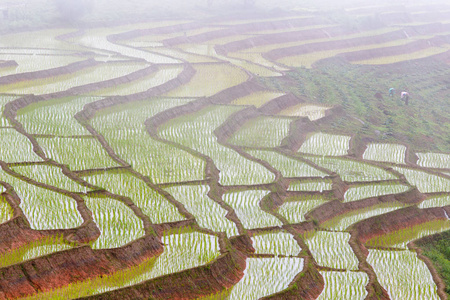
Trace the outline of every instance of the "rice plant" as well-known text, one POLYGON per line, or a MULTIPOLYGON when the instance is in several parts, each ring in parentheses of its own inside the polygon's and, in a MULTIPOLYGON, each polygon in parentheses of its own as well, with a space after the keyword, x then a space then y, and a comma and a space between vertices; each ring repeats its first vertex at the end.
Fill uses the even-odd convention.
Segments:
POLYGON ((104 89, 93 92, 92 95, 110 96, 121 95, 128 95, 143 92, 174 79, 182 72, 183 68, 180 66, 170 66, 166 67, 161 67, 157 72, 147 76, 131 82, 118 85, 111 88, 104 89))
POLYGON ((71 198, 55 192, 29 184, 6 173, 1 170, 0 175, 1 180, 10 184, 21 200, 20 206, 30 224, 31 228, 36 230, 57 229, 66 229, 78 227, 83 223, 83 219, 77 209, 77 204, 75 200, 71 198))
POLYGON ((444 195, 442 196, 430 197, 425 200, 418 205, 418 207, 422 209, 436 207, 441 207, 450 205, 450 195, 444 195))
POLYGON ((63 138, 57 137, 55 138, 38 138, 37 140, 44 151, 47 157, 52 159, 62 164, 68 165, 71 170, 80 170, 100 168, 105 168, 117 166, 117 163, 111 159, 107 153, 96 139, 90 138, 63 138))
POLYGON ((75 192, 87 192, 88 188, 83 186, 72 180, 70 178, 63 174, 62 170, 58 167, 46 165, 28 165, 26 166, 20 166, 12 167, 13 170, 18 173, 36 181, 68 191, 75 192))
POLYGON ((342 180, 350 182, 363 181, 374 181, 383 180, 398 179, 395 175, 379 167, 374 166, 369 164, 359 162, 348 159, 322 157, 304 156, 308 159, 320 166, 338 174, 342 180))
POLYGON ((396 163, 399 164, 404 164, 405 162, 406 146, 397 144, 369 144, 363 154, 363 159, 376 161, 396 163))
POLYGON ((351 272, 347 271, 343 272, 327 271, 319 271, 324 280, 324 289, 320 295, 316 300, 362 300, 366 298, 367 292, 365 288, 369 281, 368 275, 363 272, 351 272))
POLYGON ((274 117, 262 116, 260 117, 254 118, 245 123, 228 141, 232 144, 251 147, 279 147, 282 141, 289 133, 290 125, 293 119, 274 117))
POLYGON ((408 182, 412 185, 416 186, 420 192, 424 193, 443 192, 450 192, 450 181, 449 179, 432 174, 426 172, 413 169, 394 167, 394 169, 403 174, 404 174, 408 182))
POLYGON ((351 225, 358 222, 371 217, 380 215, 402 208, 407 206, 400 203, 386 203, 368 207, 340 215, 334 218, 323 223, 322 226, 325 228, 336 230, 345 230, 351 225))
POLYGON ((260 91, 258 92, 252 93, 246 96, 242 97, 236 99, 231 102, 232 105, 252 105, 258 108, 270 101, 286 94, 281 93, 266 91, 260 91))
POLYGON ((185 219, 178 211, 176 207, 172 204, 160 194, 148 186, 141 180, 128 173, 114 173, 110 172, 84 177, 87 182, 105 189, 115 194, 125 196, 130 198, 136 206, 140 208, 144 214, 150 218, 151 222, 156 224, 180 221, 185 219))
POLYGON ((294 279, 296 275, 302 271, 304 267, 304 260, 301 258, 283 258, 276 257, 272 258, 246 258, 247 266, 244 272, 244 276, 235 286, 231 288, 227 299, 233 300, 248 299, 258 299, 281 291, 287 288, 294 279))
POLYGON ((62 236, 48 236, 41 239, 34 241, 23 246, 15 249, 10 250, 6 252, 0 256, 0 268, 24 262, 25 261, 33 259, 53 253, 73 248, 74 246, 73 244, 65 242, 62 236))
POLYGON ((278 213, 288 220, 289 223, 293 224, 300 223, 306 221, 305 215, 312 210, 322 204, 326 202, 322 197, 310 197, 302 199, 297 197, 294 197, 290 199, 287 199, 292 201, 286 201, 283 205, 278 208, 278 213))
POLYGON ((0 128, 0 138, 2 142, 2 146, 0 154, 0 160, 10 163, 14 162, 33 161, 38 161, 42 159, 33 152, 33 147, 29 139, 12 128, 0 128))
POLYGON ((437 288, 434 282, 431 274, 424 262, 418 259, 416 253, 409 251, 390 251, 369 249, 369 254, 367 258, 368 263, 373 267, 380 283, 388 292, 391 299, 396 300, 400 300, 409 299, 414 300, 425 299, 429 300, 436 299, 440 299, 437 293, 437 288))
POLYGON ((220 171, 220 178, 219 182, 223 185, 243 185, 267 183, 271 182, 276 176, 260 164, 247 159, 232 149, 224 146, 218 143, 213 131, 225 121, 227 117, 242 108, 233 106, 210 106, 196 113, 181 117, 170 121, 161 127, 160 132, 161 137, 181 144, 197 151, 211 158, 216 166, 220 171))
MULTIPOLYGON (((0 127, 3 127, 10 126, 8 119, 3 116, 4 106, 7 103, 12 101, 16 99, 17 97, 10 96, 0 95, 0 127)), ((0 71, 0 77, 1 75, 1 69, 0 71)))
POLYGON ((358 260, 349 244, 350 234, 342 232, 333 232, 317 231, 314 235, 308 237, 305 241, 315 260, 320 266, 338 269, 354 270, 358 270, 358 260))
POLYGON ((216 232, 225 232, 229 236, 233 236, 238 235, 238 231, 236 225, 225 217, 228 212, 206 195, 209 191, 209 186, 200 185, 196 186, 188 185, 184 186, 174 186, 166 189, 176 200, 184 205, 188 211, 194 215, 199 226, 209 229, 216 232))
POLYGON ((233 192, 225 194, 224 193, 223 200, 234 209, 238 217, 242 223, 244 227, 248 229, 269 227, 278 226, 282 226, 282 222, 273 216, 265 212, 260 208, 259 203, 263 197, 269 193, 268 191, 252 190, 247 191, 233 192))
MULTIPOLYGON (((3 196, 0 196, 0 224, 1 224, 10 220, 13 216, 14 211, 8 203, 3 196)), ((3 187, 1 189, 1 193, 3 193, 5 191, 3 187)))
POLYGON ((450 169, 450 154, 436 153, 416 153, 416 155, 420 158, 417 162, 418 165, 423 167, 432 168, 443 168, 450 169))
POLYGON ((289 107, 285 109, 278 113, 278 115, 284 116, 299 117, 307 117, 312 121, 314 121, 320 119, 324 117, 326 112, 330 107, 302 103, 297 105, 289 107))
POLYGON ((51 78, 46 78, 20 82, 7 85, 0 87, 0 92, 20 94, 36 94, 36 95, 53 93, 67 90, 74 87, 94 83, 108 80, 127 75, 146 67, 146 66, 141 63, 131 62, 110 62, 75 72, 68 75, 58 76, 51 78))
POLYGON ((48 299, 58 300, 73 299, 99 294, 125 287, 141 283, 147 280, 207 264, 212 261, 220 255, 218 237, 200 233, 184 228, 178 232, 167 233, 161 238, 164 245, 164 252, 156 258, 151 258, 134 267, 117 272, 111 275, 98 277, 80 282, 76 282, 50 292, 42 293, 26 298, 27 300, 48 299))
POLYGON ((356 201, 362 199, 392 194, 396 194, 408 191, 410 187, 405 185, 399 184, 378 184, 372 185, 359 185, 350 187, 344 194, 344 202, 349 202, 356 201))
POLYGON ((284 177, 324 177, 328 175, 328 174, 318 170, 307 164, 298 160, 283 155, 276 152, 259 150, 249 150, 248 153, 256 158, 258 158, 267 162, 273 166, 273 167, 281 172, 284 177))
POLYGON ((434 220, 428 222, 402 229, 387 233, 373 238, 366 242, 367 245, 375 247, 379 246, 388 247, 407 249, 407 244, 411 241, 427 236, 435 234, 440 232, 445 231, 450 229, 450 220, 434 220))
POLYGON ((161 47, 152 47, 151 45, 155 43, 156 42, 147 42, 143 41, 142 44, 150 51, 177 58, 178 59, 183 59, 190 63, 202 63, 217 62, 217 60, 213 58, 208 56, 204 56, 191 53, 187 53, 174 48, 165 47, 159 46, 161 47))
POLYGON ((94 220, 101 232, 100 237, 90 246, 94 249, 103 249, 120 247, 131 242, 132 241, 144 236, 143 222, 138 218, 128 206, 116 200, 108 198, 101 198, 85 197, 85 202, 87 206, 92 212, 94 220))
POLYGON ((200 64, 194 66, 196 73, 192 79, 186 84, 168 93, 167 96, 178 97, 197 97, 210 96, 230 87, 237 85, 244 82, 248 79, 248 75, 242 70, 229 64, 214 64, 210 65, 206 64, 202 65, 200 64))
POLYGON ((340 156, 348 154, 351 136, 333 135, 320 132, 316 133, 307 139, 302 145, 298 151, 302 153, 306 153, 311 154, 329 156, 340 156))
POLYGON ((256 254, 268 254, 290 256, 297 256, 301 252, 301 248, 295 240, 293 235, 289 233, 285 232, 269 232, 255 235, 251 238, 253 245, 256 254))
POLYGON ((147 132, 144 125, 145 120, 164 110, 192 101, 192 99, 158 99, 151 101, 144 101, 136 103, 126 104, 103 113, 95 117, 92 121, 92 126, 104 136, 117 155, 132 165, 133 169, 144 175, 149 177, 154 183, 161 183, 182 181, 199 180, 203 179, 205 165, 204 161, 179 148, 158 141, 151 138, 147 132))
POLYGON ((312 180, 298 181, 291 181, 287 190, 290 191, 317 191, 319 192, 328 191, 332 189, 332 184, 331 180, 325 180, 321 179, 317 180, 314 180, 310 179, 312 180))
POLYGON ((86 135, 90 133, 85 128, 78 123, 74 117, 75 114, 84 108, 84 105, 98 100, 101 98, 89 97, 77 97, 75 98, 67 98, 42 102, 29 106, 18 113, 17 119, 24 127, 27 132, 33 134, 37 134, 63 136, 86 135))

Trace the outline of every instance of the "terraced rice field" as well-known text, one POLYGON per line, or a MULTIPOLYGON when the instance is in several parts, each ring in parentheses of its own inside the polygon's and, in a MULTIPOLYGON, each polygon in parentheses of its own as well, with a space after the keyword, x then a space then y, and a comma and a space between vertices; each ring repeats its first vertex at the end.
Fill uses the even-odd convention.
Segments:
MULTIPOLYGON (((9 299, 143 299, 259 299, 270 296, 279 299, 372 299, 383 294, 383 299, 444 299, 444 287, 434 266, 417 253, 412 242, 450 229, 450 154, 445 152, 446 132, 429 137, 421 130, 422 143, 405 143, 415 139, 390 131, 390 125, 419 122, 431 128, 424 116, 427 102, 414 101, 407 108, 400 99, 383 97, 388 83, 403 87, 416 85, 427 91, 427 98, 438 102, 450 95, 436 84, 432 86, 399 67, 423 66, 423 73, 438 82, 447 77, 444 63, 434 72, 423 59, 440 59, 448 64, 448 23, 423 23, 414 6, 409 6, 408 22, 395 24, 386 19, 392 7, 379 6, 345 11, 355 23, 344 24, 337 18, 305 10, 300 14, 294 10, 284 15, 274 10, 272 17, 193 18, 98 27, 55 29, 0 35, 0 141, 0 298, 9 299), (344 76, 348 67, 361 68, 359 81, 344 76), (363 9, 378 10, 376 27, 368 21, 363 9), (321 80, 308 75, 311 67, 322 75, 321 80), (332 81, 333 68, 340 69, 340 80, 332 81), (367 77, 367 69, 378 74, 377 80, 367 77), (361 94, 360 89, 369 89, 373 99, 361 94), (379 78, 387 76, 398 76, 391 83, 379 78)), ((446 121, 448 109, 433 109, 432 114, 446 121)), ((203 10, 204 17, 214 10, 203 10)))

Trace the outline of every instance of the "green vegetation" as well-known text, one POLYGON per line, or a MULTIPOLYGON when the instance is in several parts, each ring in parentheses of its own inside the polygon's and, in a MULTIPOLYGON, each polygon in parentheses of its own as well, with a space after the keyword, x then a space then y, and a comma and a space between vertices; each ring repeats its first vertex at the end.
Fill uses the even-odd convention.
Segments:
POLYGON ((326 202, 326 200, 321 197, 313 196, 308 196, 302 197, 294 196, 293 198, 288 198, 284 204, 278 209, 278 213, 288 220, 288 222, 293 224, 302 222, 306 221, 305 214, 317 207, 326 202))
POLYGON ((300 153, 305 153, 326 156, 341 156, 349 154, 348 153, 351 136, 347 136, 333 135, 320 132, 309 137, 302 145, 299 150, 300 153))
POLYGON ((377 161, 388 162, 400 164, 405 164, 405 159, 406 147, 402 145, 392 144, 369 144, 363 155, 363 159, 377 161))
POLYGON ((344 202, 349 202, 356 201, 362 199, 392 194, 396 194, 408 191, 410 187, 405 185, 399 184, 378 184, 374 185, 370 184, 368 185, 359 185, 353 186, 348 189, 344 195, 344 202))
POLYGON ((293 235, 289 233, 283 232, 278 232, 274 233, 268 232, 263 234, 254 235, 252 238, 253 245, 256 254, 268 254, 290 256, 296 256, 300 253, 301 249, 297 242, 295 240, 293 235))
POLYGON ((320 273, 324 279, 325 285, 324 289, 320 295, 316 300, 332 300, 336 299, 349 300, 362 300, 366 298, 367 292, 365 288, 368 283, 369 279, 366 273, 360 272, 349 272, 321 271, 320 273))

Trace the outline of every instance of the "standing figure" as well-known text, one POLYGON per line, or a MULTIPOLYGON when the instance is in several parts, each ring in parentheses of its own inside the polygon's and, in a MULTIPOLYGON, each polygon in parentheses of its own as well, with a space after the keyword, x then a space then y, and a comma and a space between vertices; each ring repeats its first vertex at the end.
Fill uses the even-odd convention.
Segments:
POLYGON ((405 91, 404 90, 401 94, 401 99, 404 100, 406 106, 407 104, 408 106, 409 100, 409 93, 405 91))
POLYGON ((395 89, 394 88, 390 88, 389 91, 389 96, 392 97, 393 97, 395 93, 395 89))

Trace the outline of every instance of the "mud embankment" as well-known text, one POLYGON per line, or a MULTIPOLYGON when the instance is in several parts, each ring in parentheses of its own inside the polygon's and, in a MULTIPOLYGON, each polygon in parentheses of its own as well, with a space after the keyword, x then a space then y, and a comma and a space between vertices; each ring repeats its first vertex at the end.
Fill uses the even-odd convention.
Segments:
POLYGON ((284 95, 271 100, 260 107, 257 109, 262 113, 268 115, 275 115, 287 108, 302 103, 306 103, 308 99, 302 99, 297 97, 291 93, 284 95))
MULTIPOLYGON (((63 75, 66 75, 77 72, 81 70, 96 66, 105 63, 97 61, 93 59, 88 59, 83 61, 72 63, 65 66, 33 72, 29 72, 14 74, 9 75, 0 77, 0 85, 7 85, 25 81, 28 81, 41 79, 50 78, 63 75)), ((2 67, 0 64, 0 68, 2 67)))
POLYGON ((146 236, 123 247, 119 248, 104 250, 93 250, 88 246, 84 246, 48 255, 0 269, 0 299, 11 299, 33 295, 39 292, 47 292, 57 288, 63 287, 76 282, 94 278, 100 276, 111 275, 120 270, 125 269, 138 264, 151 257, 161 254, 164 250, 159 239, 153 236, 146 236))
POLYGON ((210 263, 199 267, 167 275, 150 280, 137 285, 106 293, 99 295, 83 298, 81 299, 105 299, 112 300, 116 299, 120 300, 143 299, 193 299, 217 293, 230 288, 241 280, 246 266, 246 256, 242 252, 235 250, 231 250, 222 255, 210 263))
MULTIPOLYGON (((18 63, 16 61, 12 60, 7 60, 9 61, 0 62, 0 69, 5 68, 11 68, 15 67, 14 68, 18 66, 18 63)), ((2 76, 1 78, 3 78, 2 76)))

